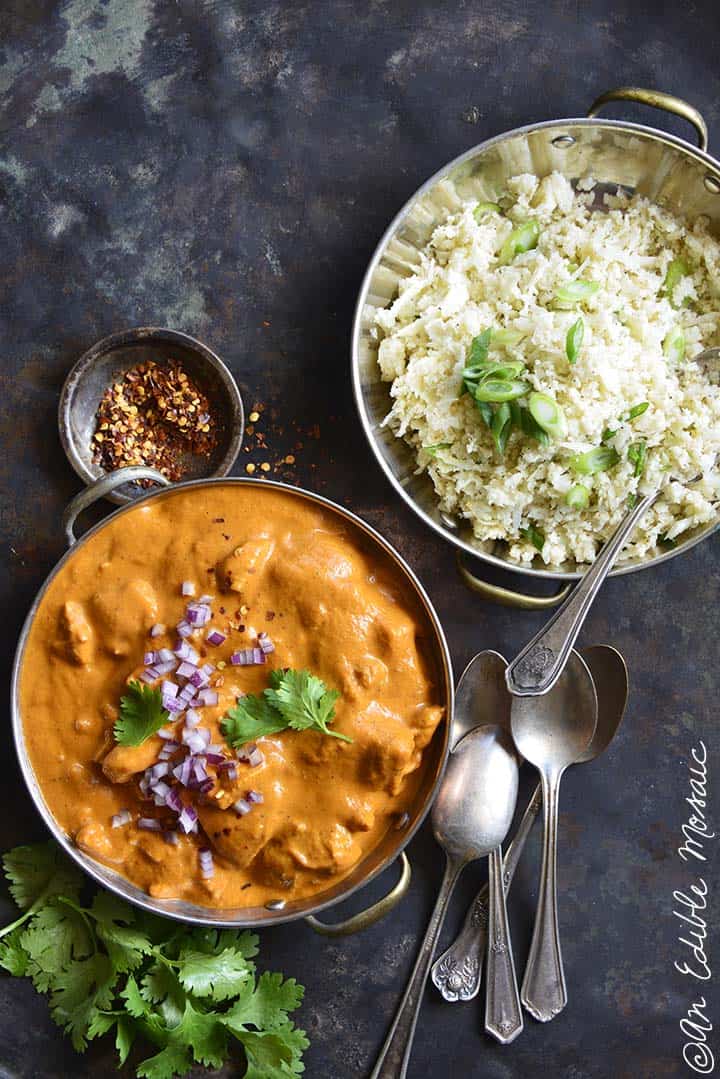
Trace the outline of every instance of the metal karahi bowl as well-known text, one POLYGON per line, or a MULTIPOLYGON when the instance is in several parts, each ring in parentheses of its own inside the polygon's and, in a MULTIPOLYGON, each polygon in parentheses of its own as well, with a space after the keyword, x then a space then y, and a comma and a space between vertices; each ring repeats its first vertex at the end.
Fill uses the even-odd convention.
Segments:
MULTIPOLYGON (((631 87, 610 91, 596 100, 586 118, 554 120, 519 128, 484 142, 455 159, 428 180, 400 211, 381 239, 364 278, 356 308, 352 340, 352 373, 356 403, 363 428, 378 462, 399 495, 436 532, 462 551, 494 567, 531 577, 571 582, 583 576, 588 566, 570 562, 558 568, 547 568, 537 557, 530 567, 509 560, 504 543, 475 540, 468 522, 443 515, 429 475, 418 473, 413 450, 382 423, 391 407, 390 384, 382 381, 377 361, 378 339, 372 330, 375 313, 395 299, 399 281, 417 271, 421 251, 449 208, 470 197, 492 202, 510 177, 528 171, 542 177, 555 170, 571 181, 590 174, 598 184, 637 193, 679 215, 707 215, 714 231, 720 236, 720 163, 707 153, 707 128, 701 115, 689 104, 666 94, 631 87), (593 118, 606 101, 629 100, 664 109, 688 120, 695 127, 700 148, 659 130, 635 123, 593 118)), ((566 594, 567 587, 557 597, 536 597, 488 584, 460 566, 467 583, 489 598, 511 606, 539 607, 552 605, 566 594)), ((649 558, 623 561, 611 573, 617 576, 661 563, 682 553, 714 532, 720 523, 720 510, 716 520, 687 534, 675 549, 649 558)))
POLYGON ((337 936, 363 929, 391 909, 404 895, 410 882, 410 868, 404 849, 421 825, 433 801, 447 761, 453 713, 453 679, 450 654, 440 621, 423 587, 404 559, 381 535, 356 515, 323 497, 286 484, 246 478, 221 478, 172 484, 151 470, 136 468, 115 471, 79 493, 69 505, 63 522, 70 547, 43 584, 25 621, 15 655, 11 687, 11 701, 13 736, 23 777, 38 812, 59 845, 84 870, 101 885, 139 907, 181 921, 215 927, 257 928, 305 918, 320 933, 337 936), (56 822, 44 798, 26 749, 19 697, 19 681, 28 634, 44 594, 60 569, 97 533, 111 521, 123 515, 133 515, 132 527, 141 529, 139 509, 150 501, 184 490, 193 492, 197 498, 210 498, 216 484, 253 487, 259 500, 265 491, 282 489, 290 497, 320 506, 352 526, 366 546, 385 557, 415 600, 425 619, 427 628, 426 650, 438 684, 438 700, 446 709, 446 717, 425 752, 423 777, 406 824, 387 833, 377 847, 338 883, 309 899, 284 903, 272 903, 260 908, 212 909, 179 900, 158 900, 148 895, 122 876, 79 849, 56 822), (76 540, 74 528, 78 515, 93 502, 108 495, 108 484, 119 485, 144 476, 164 485, 164 489, 156 490, 117 510, 76 540), (327 925, 314 916, 344 900, 382 873, 399 857, 401 864, 400 879, 390 892, 376 903, 343 922, 327 925))

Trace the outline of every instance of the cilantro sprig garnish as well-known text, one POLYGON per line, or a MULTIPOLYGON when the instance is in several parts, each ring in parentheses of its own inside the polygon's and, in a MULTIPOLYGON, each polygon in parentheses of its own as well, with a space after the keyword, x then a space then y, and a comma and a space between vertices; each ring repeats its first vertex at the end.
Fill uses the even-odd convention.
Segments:
POLYGON ((352 738, 328 727, 335 717, 334 704, 340 695, 338 691, 328 688, 320 678, 306 670, 276 669, 270 673, 270 686, 260 695, 243 696, 221 721, 222 730, 228 743, 235 749, 260 737, 289 729, 300 731, 314 729, 347 742, 352 742, 352 738))
POLYGON ((71 1038, 76 1051, 82 1052, 96 1037, 113 1033, 121 1066, 136 1043, 143 1042, 156 1051, 136 1065, 136 1075, 145 1079, 169 1079, 186 1074, 196 1063, 217 1069, 225 1063, 235 1042, 243 1048, 247 1062, 246 1079, 291 1079, 303 1073, 302 1054, 309 1044, 305 1033, 294 1025, 289 1016, 302 1002, 303 987, 277 973, 256 974, 257 936, 247 931, 215 930, 178 925, 134 909, 108 892, 98 891, 88 907, 80 904, 84 879, 53 843, 15 848, 2 859, 13 897, 23 913, 0 932, 0 966, 12 975, 30 977, 37 991, 48 994, 52 1018, 71 1038))
POLYGON ((160 689, 141 684, 136 679, 128 683, 128 693, 121 698, 120 707, 120 715, 114 726, 114 732, 117 743, 124 746, 138 746, 167 723, 169 719, 169 712, 162 707, 162 698, 160 689))

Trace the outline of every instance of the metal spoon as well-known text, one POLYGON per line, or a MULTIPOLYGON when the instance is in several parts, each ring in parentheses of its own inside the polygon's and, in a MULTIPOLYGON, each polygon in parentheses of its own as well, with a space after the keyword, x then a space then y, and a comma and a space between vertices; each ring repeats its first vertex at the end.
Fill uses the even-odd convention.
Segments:
MULTIPOLYGON (((517 796, 518 776, 517 757, 509 734, 497 726, 482 726, 468 733, 451 751, 446 772, 432 811, 432 821, 435 837, 446 854, 446 868, 438 898, 406 990, 370 1079, 405 1079, 412 1043, 428 971, 453 889, 467 863, 487 855, 501 845, 512 820, 517 796)), ((500 937, 507 961, 512 964, 510 944, 500 937)))
MULTIPOLYGON (((469 906, 461 931, 451 945, 433 964, 431 974, 433 982, 447 1002, 472 1000, 479 991, 487 937, 488 905, 488 887, 485 883, 469 906)), ((575 763, 583 763, 599 757, 609 745, 618 729, 624 713, 628 689, 627 669, 622 655, 611 646, 597 645, 584 650, 582 654, 592 674, 598 699, 598 719, 595 734, 588 748, 575 763)), ((503 865, 506 896, 526 842, 542 805, 541 788, 539 784, 528 804, 517 831, 507 848, 503 865)), ((458 697, 462 681, 473 673, 478 656, 467 668, 459 684, 456 699, 455 722, 465 726, 469 718, 459 712, 466 698, 458 697)), ((510 695, 504 691, 509 712, 510 695)))
POLYGON ((451 739, 453 745, 475 727, 488 724, 501 726, 510 732, 510 708, 512 701, 505 683, 505 670, 508 663, 501 654, 492 650, 484 650, 472 658, 461 675, 455 691, 454 715, 451 739))
MULTIPOLYGON (((532 696, 546 694, 554 685, 561 673, 594 599, 630 535, 641 518, 661 495, 664 484, 638 501, 626 514, 585 575, 541 631, 530 641, 507 667, 506 678, 508 689, 515 696, 532 696)), ((709 348, 698 354, 692 361, 707 369, 717 369, 720 358, 720 348, 709 348)), ((698 475, 686 482, 694 482, 702 477, 698 475)))
POLYGON ((537 1019, 546 1022, 559 1013, 568 1001, 560 946, 557 907, 557 838, 559 785, 565 769, 587 751, 596 728, 597 716, 597 698, 590 670, 577 652, 572 652, 567 665, 554 690, 545 696, 514 698, 511 714, 512 733, 518 752, 540 771, 544 816, 543 856, 538 903, 532 941, 521 992, 522 1005, 537 1019))

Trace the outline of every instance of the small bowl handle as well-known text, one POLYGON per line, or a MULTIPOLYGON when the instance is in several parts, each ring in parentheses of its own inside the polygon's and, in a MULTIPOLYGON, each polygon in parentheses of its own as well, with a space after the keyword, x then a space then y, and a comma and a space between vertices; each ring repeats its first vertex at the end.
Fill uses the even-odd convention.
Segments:
POLYGON ((305 917, 305 922, 318 934, 329 937, 338 937, 354 934, 368 928, 387 914, 400 902, 407 892, 411 879, 412 872, 409 860, 404 850, 400 855, 401 867, 401 875, 395 887, 381 899, 366 909, 341 922, 334 924, 327 924, 312 916, 305 917))
POLYGON ((702 114, 692 105, 680 98, 664 92, 637 87, 620 87, 603 93, 593 103, 587 113, 588 118, 594 117, 606 103, 617 101, 629 101, 646 105, 669 112, 686 120, 694 127, 697 134, 699 148, 706 152, 708 147, 708 129, 702 114))
POLYGON ((457 568, 463 582, 468 588, 482 596, 485 600, 507 607, 529 610, 545 610, 555 606, 564 600, 572 588, 573 582, 568 583, 556 594, 549 596, 537 596, 519 592, 499 586, 483 580, 468 570, 462 559, 462 552, 458 551, 456 558, 457 568))
POLYGON ((68 505, 63 515, 62 523, 68 546, 73 546, 78 538, 75 533, 74 528, 78 516, 93 503, 104 497, 116 488, 128 482, 149 479, 161 486, 170 486, 170 481, 156 469, 140 466, 129 466, 112 472, 103 476, 79 492, 68 505))

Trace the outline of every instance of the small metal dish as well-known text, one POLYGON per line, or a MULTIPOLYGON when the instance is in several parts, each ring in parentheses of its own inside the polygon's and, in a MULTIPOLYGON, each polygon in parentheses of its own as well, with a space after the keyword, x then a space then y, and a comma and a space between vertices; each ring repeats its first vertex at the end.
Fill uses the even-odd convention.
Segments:
MULTIPOLYGON (((107 473, 102 466, 93 460, 92 440, 96 415, 104 391, 126 371, 145 361, 174 359, 180 362, 207 396, 218 420, 218 444, 209 459, 189 454, 184 462, 187 471, 183 478, 189 480, 226 476, 231 470, 241 448, 244 429, 244 413, 241 395, 232 374, 218 356, 203 343, 181 332, 164 328, 142 327, 114 334, 99 341, 80 357, 66 378, 60 397, 58 419, 60 439, 70 464, 84 482, 89 485, 107 473)), ((137 484, 126 484, 109 492, 105 497, 117 504, 124 504, 145 493, 137 484)))

